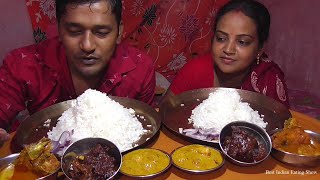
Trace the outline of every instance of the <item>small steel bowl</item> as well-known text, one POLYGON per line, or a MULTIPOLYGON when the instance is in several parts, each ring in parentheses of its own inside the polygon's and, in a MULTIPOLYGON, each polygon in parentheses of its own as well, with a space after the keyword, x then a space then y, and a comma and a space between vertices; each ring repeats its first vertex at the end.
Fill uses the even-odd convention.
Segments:
POLYGON ((179 169, 185 172, 193 174, 204 174, 212 172, 222 167, 223 166, 225 161, 224 154, 220 151, 215 148, 204 145, 196 144, 190 144, 192 145, 183 146, 176 149, 171 153, 171 157, 173 165, 179 169), (196 160, 198 164, 208 164, 203 162, 203 159, 207 160, 209 159, 218 164, 217 166, 202 168, 188 167, 184 165, 190 164, 193 166, 196 160), (211 157, 211 155, 217 154, 217 157, 211 157), (176 159, 175 156, 180 156, 180 158, 176 159), (196 155, 197 156, 188 157, 192 155, 196 155), (181 163, 180 162, 181 160, 185 162, 181 163), (194 151, 194 154, 187 154, 189 153, 193 153, 194 151), (209 153, 209 156, 205 155, 209 153))
POLYGON ((147 178, 153 178, 165 173, 170 167, 172 162, 170 157, 168 153, 158 149, 146 148, 142 149, 139 149, 132 151, 128 153, 123 156, 123 161, 121 169, 120 167, 120 172, 124 175, 128 176, 129 177, 142 179, 147 178), (158 168, 156 172, 151 173, 150 170, 145 172, 141 174, 141 172, 137 173, 138 172, 132 172, 131 169, 138 169, 142 171, 147 169, 144 168, 150 168, 155 165, 159 165, 161 160, 164 165, 162 168, 158 168), (150 163, 144 161, 144 159, 147 159, 153 162, 150 163))
POLYGON ((271 151, 272 147, 271 139, 270 137, 265 130, 258 126, 254 124, 243 121, 236 121, 228 124, 222 129, 219 135, 219 145, 222 151, 227 157, 228 160, 234 164, 241 166, 253 166, 260 163, 266 159, 269 155, 271 151), (258 144, 262 144, 265 146, 266 152, 265 156, 261 160, 252 162, 244 162, 236 159, 230 156, 226 151, 223 146, 223 142, 224 142, 226 137, 232 135, 232 126, 236 126, 245 131, 250 135, 254 137, 258 142, 258 144))
MULTIPOLYGON (((299 155, 294 153, 287 152, 273 147, 272 150, 271 154, 274 158, 283 163, 294 166, 299 167, 316 167, 320 165, 320 155, 316 156, 299 155)), ((308 130, 304 130, 305 132, 309 134, 312 139, 318 141, 319 144, 320 142, 320 133, 318 133, 308 130)))
POLYGON ((109 155, 115 158, 115 163, 116 169, 117 169, 113 175, 108 178, 108 179, 112 179, 118 172, 120 169, 122 162, 122 157, 121 153, 119 149, 115 144, 110 141, 106 139, 100 138, 85 138, 77 141, 69 145, 64 152, 61 158, 61 167, 63 172, 67 178, 72 179, 69 173, 70 167, 70 165, 73 159, 77 156, 85 155, 97 145, 99 144, 103 147, 108 147, 110 148, 108 152, 109 155))
MULTIPOLYGON (((1 172, 4 168, 8 167, 8 165, 12 163, 19 157, 20 153, 15 153, 0 159, 0 170, 1 172)), ((58 168, 55 172, 39 178, 36 180, 55 180, 57 178, 58 172, 60 168, 58 168)))

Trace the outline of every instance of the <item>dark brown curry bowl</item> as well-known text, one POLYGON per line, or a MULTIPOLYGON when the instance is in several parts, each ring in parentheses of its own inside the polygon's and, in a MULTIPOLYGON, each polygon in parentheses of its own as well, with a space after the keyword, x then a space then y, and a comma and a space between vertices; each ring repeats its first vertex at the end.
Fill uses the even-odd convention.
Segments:
MULTIPOLYGON (((0 172, 7 167, 8 167, 8 165, 12 163, 19 157, 20 153, 15 153, 0 159, 0 172)), ((57 178, 58 172, 60 169, 59 167, 55 172, 45 176, 39 178, 36 180, 55 180, 57 178)))
MULTIPOLYGON (((109 173, 102 176, 109 177, 105 179, 111 179, 117 174, 120 169, 122 162, 122 157, 121 153, 119 149, 115 144, 110 141, 106 139, 100 138, 85 138, 80 140, 79 140, 69 145, 64 152, 61 159, 61 167, 63 172, 66 176, 67 178, 72 179, 71 173, 75 172, 76 168, 72 166, 72 161, 75 160, 80 160, 77 162, 81 162, 85 159, 87 163, 87 153, 88 153, 98 145, 101 145, 102 148, 105 153, 114 158, 114 162, 112 163, 115 169, 111 172, 107 172, 109 173)), ((100 166, 102 168, 106 168, 106 166, 111 167, 109 166, 111 161, 109 161, 104 158, 98 160, 98 162, 102 164, 96 165, 96 167, 100 166)), ((95 155, 95 157, 103 157, 100 152, 99 155, 95 155)), ((94 161, 97 159, 93 160, 94 161)))
MULTIPOLYGON (((271 155, 277 160, 283 163, 294 166, 299 167, 316 167, 320 165, 320 155, 316 156, 312 156, 302 155, 297 154, 284 151, 273 147, 272 150, 271 155)), ((317 140, 320 144, 320 133, 318 133, 308 130, 303 130, 307 133, 308 133, 313 140, 317 140)))
POLYGON ((254 124, 242 121, 236 121, 228 124, 222 129, 219 135, 219 145, 222 151, 226 156, 228 160, 234 164, 241 166, 253 166, 262 162, 268 157, 271 151, 272 147, 271 139, 265 130, 258 126, 254 124), (234 136, 232 141, 230 139, 233 133, 233 131, 238 132, 245 134, 243 139, 248 139, 249 136, 251 140, 243 144, 239 143, 239 136, 234 136), (229 147, 238 147, 245 148, 250 146, 255 147, 253 152, 252 147, 250 152, 247 148, 247 150, 233 149, 229 147), (263 153, 259 153, 258 158, 256 153, 257 149, 263 153), (228 142, 232 142, 233 144, 232 146, 227 146, 228 142), (247 143, 251 141, 251 144, 247 143), (234 130, 237 129, 237 131, 234 130))

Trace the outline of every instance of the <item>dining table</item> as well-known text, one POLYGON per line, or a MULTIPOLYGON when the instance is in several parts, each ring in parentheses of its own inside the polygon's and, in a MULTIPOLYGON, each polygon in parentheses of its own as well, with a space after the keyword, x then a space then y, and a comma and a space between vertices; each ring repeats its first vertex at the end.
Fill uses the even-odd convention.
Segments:
MULTIPOLYGON (((248 167, 244 167, 233 164, 227 160, 221 168, 211 172, 203 174, 196 174, 185 172, 177 168, 172 165, 169 169, 160 175, 152 178, 161 180, 166 179, 172 180, 189 179, 201 180, 218 179, 238 180, 242 179, 251 180, 249 179, 264 180, 270 180, 286 179, 290 180, 299 179, 306 179, 310 180, 315 179, 320 180, 320 165, 317 167, 297 167, 285 164, 275 159, 270 154, 267 159, 257 165, 248 167)), ((152 141, 145 146, 147 148, 153 148, 162 150, 170 154, 176 148, 195 143, 176 135, 165 127, 162 126, 158 134, 152 141)), ((303 128, 320 133, 320 121, 304 114, 291 110, 292 117, 296 119, 303 128)), ((11 154, 10 145, 13 137, 15 133, 14 132, 10 134, 10 139, 6 142, 3 145, 0 149, 0 158, 4 157, 11 154)), ((135 179, 124 175, 119 175, 117 179, 128 180, 135 179)))

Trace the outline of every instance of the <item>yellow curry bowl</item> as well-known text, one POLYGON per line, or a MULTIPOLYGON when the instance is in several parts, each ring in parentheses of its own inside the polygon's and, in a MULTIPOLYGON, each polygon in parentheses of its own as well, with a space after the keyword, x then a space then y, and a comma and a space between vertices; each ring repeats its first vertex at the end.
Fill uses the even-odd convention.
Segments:
POLYGON ((218 169, 224 165, 225 160, 224 156, 222 152, 212 147, 207 146, 198 144, 193 144, 191 145, 183 146, 176 149, 171 153, 171 156, 173 165, 179 169, 189 173, 196 174, 203 174, 208 173, 214 171, 218 169))
POLYGON ((171 159, 168 153, 158 149, 146 148, 142 149, 138 149, 130 152, 124 155, 122 165, 120 169, 120 172, 124 175, 131 177, 138 178, 152 178, 158 176, 159 176, 167 171, 171 165, 171 159))

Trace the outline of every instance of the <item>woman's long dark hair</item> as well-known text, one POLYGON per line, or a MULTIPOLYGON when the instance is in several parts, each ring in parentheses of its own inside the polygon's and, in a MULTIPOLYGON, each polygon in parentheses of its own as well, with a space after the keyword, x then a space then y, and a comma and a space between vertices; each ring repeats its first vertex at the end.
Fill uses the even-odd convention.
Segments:
POLYGON ((221 8, 219 10, 216 16, 213 30, 216 32, 217 25, 222 17, 229 12, 234 11, 240 11, 252 19, 255 23, 257 27, 257 31, 259 40, 259 47, 262 47, 265 42, 268 38, 269 37, 270 21, 270 15, 268 9, 262 4, 254 0, 231 0, 221 8))

